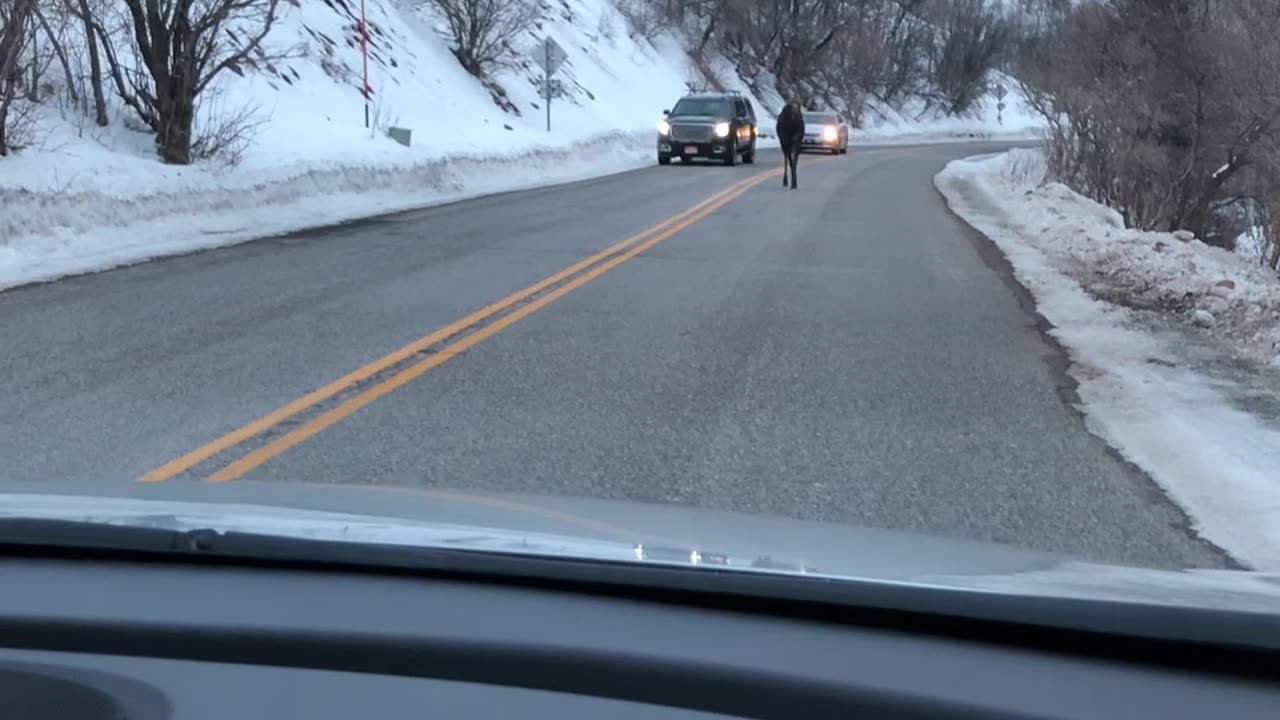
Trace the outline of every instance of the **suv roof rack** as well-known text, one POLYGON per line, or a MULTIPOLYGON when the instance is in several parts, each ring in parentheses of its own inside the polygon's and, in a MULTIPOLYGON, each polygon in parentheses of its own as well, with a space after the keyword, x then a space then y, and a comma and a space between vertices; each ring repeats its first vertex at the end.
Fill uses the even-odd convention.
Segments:
POLYGON ((727 90, 723 91, 713 90, 695 90, 686 93, 686 96, 724 97, 745 97, 742 92, 735 90, 727 90))

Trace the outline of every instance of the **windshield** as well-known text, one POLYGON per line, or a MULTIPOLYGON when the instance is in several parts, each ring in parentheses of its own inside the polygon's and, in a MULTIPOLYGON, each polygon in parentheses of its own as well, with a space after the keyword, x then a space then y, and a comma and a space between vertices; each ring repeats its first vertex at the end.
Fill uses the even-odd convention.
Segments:
POLYGON ((772 2, 704 3, 674 19, 659 0, 580 0, 571 14, 534 0, 476 3, 477 22, 459 29, 444 21, 443 5, 206 0, 148 14, 142 1, 80 2, 0 2, 0 474, 0 516, 190 529, 197 523, 305 538, 575 554, 625 563, 674 562, 742 570, 1090 596, 1094 592, 1200 605, 1247 597, 1251 608, 1271 603, 1260 580, 1280 571, 1280 46, 1276 0, 1157 3, 1146 0, 872 0, 795 3, 781 24, 772 2), (1184 570, 1204 593, 1153 592, 1184 570))
POLYGON ((684 115, 730 117, 733 113, 733 104, 728 101, 716 99, 684 98, 677 102, 672 111, 673 115, 684 115))

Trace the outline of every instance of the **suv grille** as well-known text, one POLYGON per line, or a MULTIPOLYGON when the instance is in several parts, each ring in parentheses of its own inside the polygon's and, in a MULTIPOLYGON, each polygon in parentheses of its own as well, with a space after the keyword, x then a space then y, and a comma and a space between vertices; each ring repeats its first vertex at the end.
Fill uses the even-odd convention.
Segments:
POLYGON ((672 140, 681 141, 696 142, 700 143, 705 142, 709 142, 713 136, 714 130, 713 126, 698 124, 673 124, 671 131, 672 140))

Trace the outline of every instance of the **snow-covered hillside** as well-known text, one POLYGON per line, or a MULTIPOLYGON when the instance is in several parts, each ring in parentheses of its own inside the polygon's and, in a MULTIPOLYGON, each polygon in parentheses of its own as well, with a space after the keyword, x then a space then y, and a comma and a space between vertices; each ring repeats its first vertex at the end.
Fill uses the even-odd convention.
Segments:
MULTIPOLYGON (((160 164, 150 132, 141 132, 118 101, 111 106, 111 126, 99 129, 78 107, 39 106, 37 142, 23 153, 0 160, 0 288, 187 251, 477 195, 590 177, 630 169, 653 161, 653 131, 661 112, 691 87, 738 90, 752 97, 767 131, 778 96, 754 97, 726 59, 710 53, 695 64, 677 35, 660 35, 653 42, 633 33, 611 0, 555 0, 521 38, 520 58, 488 87, 463 69, 440 34, 440 22, 412 0, 367 0, 372 129, 365 127, 358 3, 353 0, 300 0, 280 5, 287 10, 266 41, 271 51, 287 51, 287 60, 257 62, 243 74, 224 73, 201 109, 204 122, 247 108, 256 108, 257 132, 235 168, 208 161, 185 167, 160 164), (568 55, 559 77, 567 94, 552 104, 552 131, 546 131, 545 105, 534 82, 542 72, 530 58, 532 48, 545 36, 553 37, 568 55), (412 146, 404 147, 385 136, 389 125, 411 130, 412 146)), ((898 136, 954 137, 985 125, 995 131, 994 118, 909 120, 888 110, 868 115, 876 123, 859 137, 879 142, 898 136)))
POLYGON ((694 76, 686 55, 672 37, 653 43, 629 37, 624 19, 604 0, 566 0, 525 38, 531 47, 543 35, 553 36, 569 55, 561 74, 568 95, 553 105, 553 131, 545 131, 545 109, 532 82, 535 71, 530 61, 497 78, 519 114, 499 108, 489 91, 458 64, 417 3, 403 6, 391 0, 368 0, 373 129, 365 129, 357 3, 340 0, 306 0, 289 10, 268 39, 274 49, 292 48, 292 57, 241 76, 228 73, 209 112, 220 113, 256 106, 261 124, 240 165, 232 169, 209 163, 188 167, 164 166, 157 160, 150 135, 126 128, 124 108, 113 107, 113 126, 99 129, 74 109, 41 109, 37 147, 0 163, 0 287, 182 251, 484 193, 623 170, 650 160, 654 122, 694 76), (391 124, 412 130, 412 146, 406 149, 378 131, 391 124))

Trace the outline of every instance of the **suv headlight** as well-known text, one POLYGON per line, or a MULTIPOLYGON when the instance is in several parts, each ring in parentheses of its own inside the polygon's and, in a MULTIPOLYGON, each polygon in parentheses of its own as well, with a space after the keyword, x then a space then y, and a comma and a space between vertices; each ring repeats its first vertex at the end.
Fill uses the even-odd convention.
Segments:
POLYGON ((823 132, 823 137, 825 141, 832 142, 836 141, 838 138, 838 132, 836 127, 832 126, 825 126, 823 132))
POLYGON ((671 127, 669 122, 665 120, 661 120, 658 124, 657 128, 660 135, 669 135, 671 127))
POLYGON ((716 136, 723 138, 728 136, 730 132, 730 124, 727 122, 720 122, 715 125, 714 131, 716 136))

